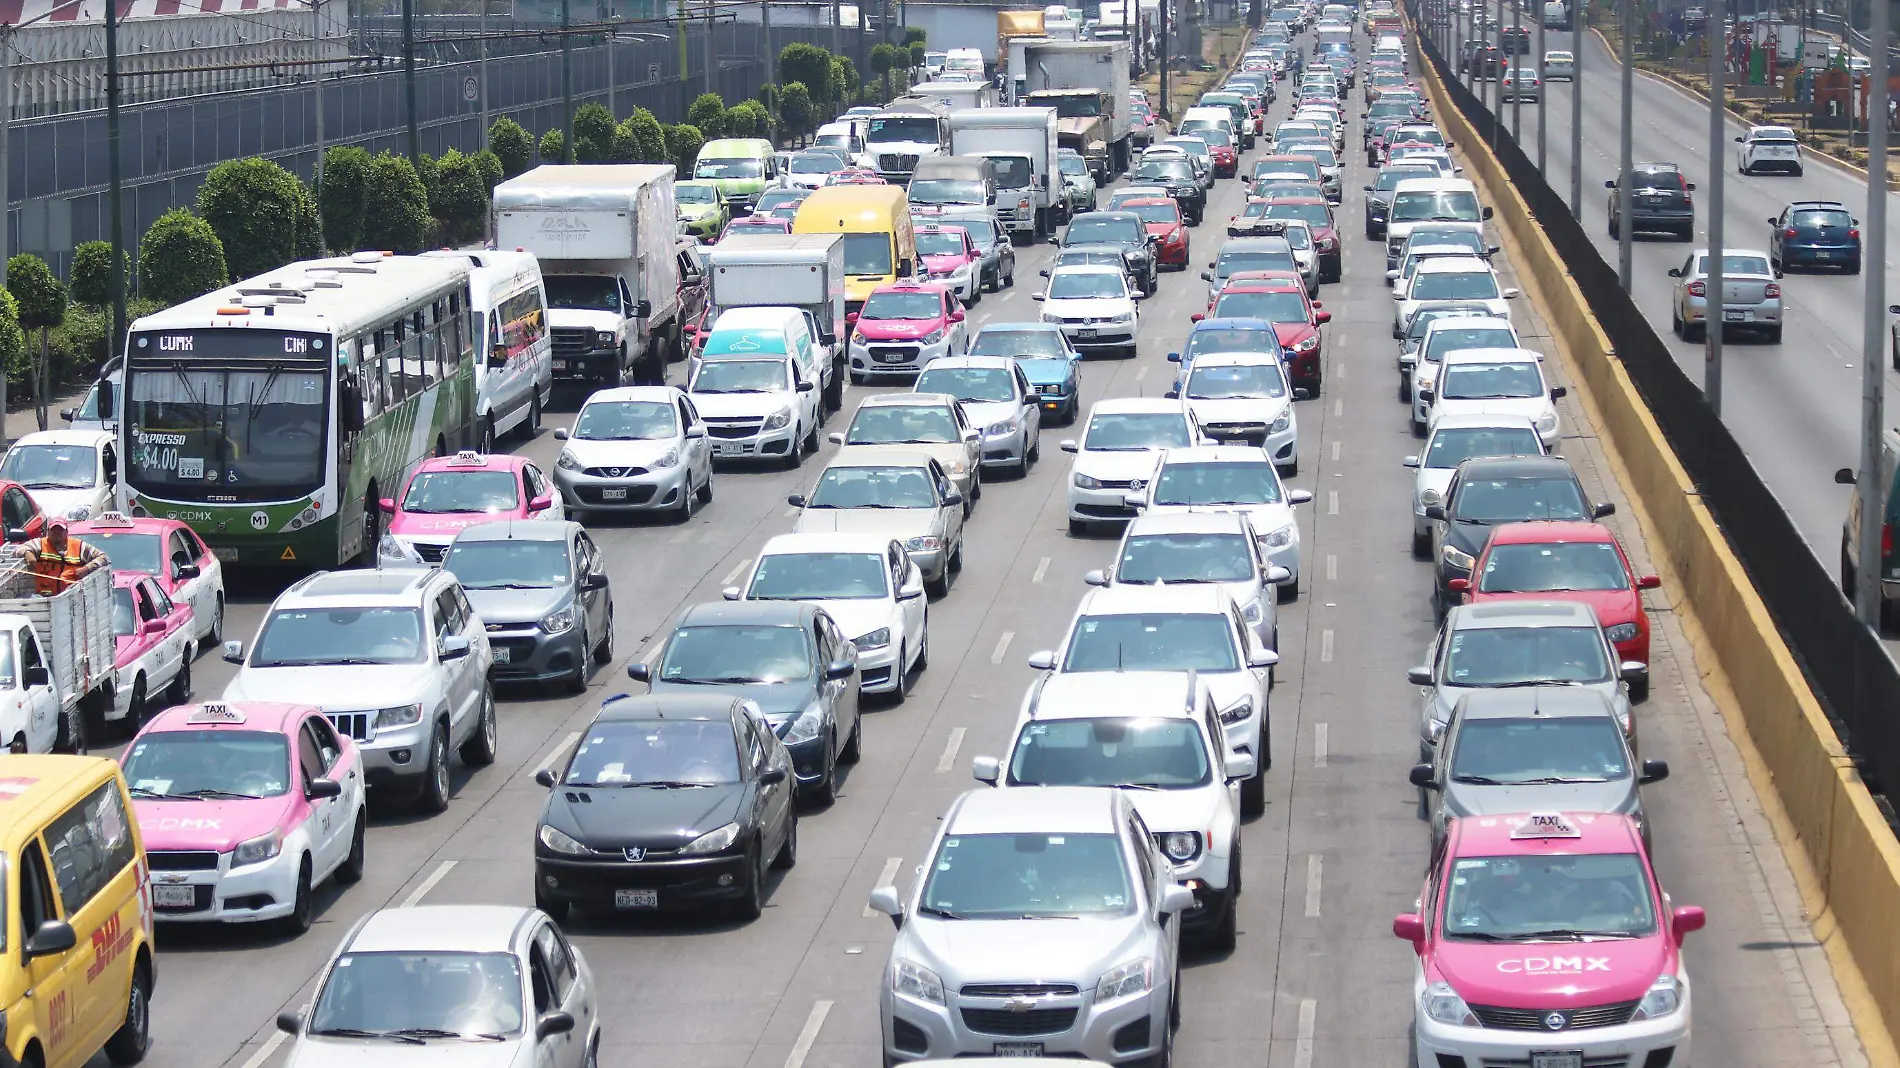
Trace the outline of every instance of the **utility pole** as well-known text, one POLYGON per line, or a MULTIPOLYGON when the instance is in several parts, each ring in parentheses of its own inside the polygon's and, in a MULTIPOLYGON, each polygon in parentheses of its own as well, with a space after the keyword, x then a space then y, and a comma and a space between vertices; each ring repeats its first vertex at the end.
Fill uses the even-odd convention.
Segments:
MULTIPOLYGON (((11 40, 13 29, 11 25, 0 26, 0 286, 6 285, 6 270, 10 249, 10 159, 8 141, 12 115, 12 91, 11 40)), ((5 411, 5 376, 0 374, 0 413, 5 411)), ((0 425, 0 444, 4 444, 4 428, 0 425)))
POLYGON ((1865 284, 1862 360, 1862 413, 1860 461, 1857 491, 1859 499, 1858 562, 1855 602, 1861 621, 1878 632, 1880 622, 1883 502, 1886 487, 1880 481, 1884 398, 1886 301, 1885 292, 1888 187, 1889 7, 1883 0, 1870 4, 1870 80, 1868 106, 1868 165, 1866 217, 1862 229, 1867 245, 1862 261, 1865 284))
POLYGON ((1538 131, 1537 142, 1537 167, 1540 174, 1544 173, 1546 161, 1546 100, 1549 88, 1547 74, 1543 66, 1545 54, 1545 20, 1540 9, 1537 13, 1535 55, 1534 66, 1538 83, 1537 112, 1538 131))
POLYGON ((481 127, 484 146, 490 127, 489 87, 487 62, 488 58, 488 20, 490 0, 481 0, 478 47, 478 95, 481 118, 481 127))
MULTIPOLYGON (((1622 223, 1619 228, 1619 277, 1621 286, 1626 294, 1631 292, 1633 276, 1633 228, 1630 223, 1632 211, 1633 121, 1632 115, 1634 54, 1632 41, 1634 24, 1633 11, 1635 0, 1620 0, 1621 48, 1622 64, 1620 124, 1620 161, 1618 187, 1618 215, 1622 223)), ((1712 166, 1721 165, 1718 159, 1710 161, 1712 166)))
POLYGON ((718 93, 717 73, 717 51, 715 39, 715 0, 706 0, 705 37, 704 42, 706 79, 704 93, 718 93))
POLYGON ((1573 219, 1581 220, 1582 180, 1582 150, 1581 137, 1584 82, 1584 58, 1583 33, 1584 13, 1589 0, 1563 0, 1568 6, 1568 15, 1571 23, 1573 68, 1571 91, 1571 208, 1573 219))
MULTIPOLYGON (((561 0, 561 71, 563 102, 563 164, 573 164, 575 159, 573 122, 574 118, 573 79, 571 36, 571 0, 561 0)), ((411 4, 415 0, 405 0, 411 4)))
MULTIPOLYGON (((402 48, 406 105, 407 146, 410 163, 419 171, 421 151, 419 137, 415 53, 414 14, 415 0, 402 0, 401 16, 402 48)), ((564 50, 566 38, 562 37, 564 50)))
POLYGON ((1522 0, 1511 0, 1511 8, 1513 16, 1511 46, 1505 53, 1512 81, 1513 91, 1511 122, 1511 131, 1513 139, 1521 143, 1521 76, 1522 68, 1514 57, 1520 40, 1522 0))
POLYGON ((1496 13, 1492 21, 1492 29, 1485 35, 1487 40, 1494 42, 1498 62, 1492 68, 1492 81, 1489 94, 1491 118, 1491 135, 1490 142, 1494 150, 1501 144, 1501 93, 1504 70, 1502 65, 1509 59, 1502 48, 1502 28, 1503 0, 1497 0, 1496 13))
MULTIPOLYGON (((1160 73, 1159 71, 1160 116, 1164 123, 1171 121, 1169 87, 1169 17, 1168 0, 1160 0, 1159 16, 1160 73)), ((1008 62, 1007 55, 998 57, 1006 69, 1008 62)))
POLYGON ((615 24, 619 17, 616 9, 610 8, 608 14, 609 27, 605 38, 608 80, 608 111, 618 122, 616 63, 617 39, 617 28, 615 24))
MULTIPOLYGON (((319 63, 312 66, 313 98, 316 147, 316 157, 313 169, 319 191, 324 178, 325 150, 324 105, 322 79, 325 68, 319 63)), ((324 28, 321 11, 322 0, 311 0, 311 7, 314 18, 315 30, 313 37, 315 48, 312 58, 320 61, 324 59, 324 28)))
POLYGON ((118 15, 116 10, 119 0, 105 0, 106 93, 109 181, 112 270, 113 324, 110 346, 114 353, 122 350, 127 329, 125 260, 123 222, 123 173, 121 153, 117 25, 118 15))
POLYGON ((1709 236, 1708 243, 1712 253, 1707 289, 1706 363, 1704 381, 1705 400, 1719 419, 1722 411, 1724 318, 1723 257, 1725 250, 1725 168, 1725 54, 1722 48, 1714 47, 1713 38, 1723 24, 1723 0, 1712 0, 1707 11, 1705 39, 1709 41, 1709 172, 1705 189, 1710 205, 1709 236))

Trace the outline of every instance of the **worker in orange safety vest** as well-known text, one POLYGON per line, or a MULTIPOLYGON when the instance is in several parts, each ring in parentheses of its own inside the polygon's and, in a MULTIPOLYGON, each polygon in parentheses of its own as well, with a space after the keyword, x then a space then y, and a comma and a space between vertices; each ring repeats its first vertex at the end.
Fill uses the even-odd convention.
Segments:
POLYGON ((18 548, 35 580, 35 592, 42 596, 53 596, 63 591, 84 576, 107 565, 107 557, 98 549, 84 542, 71 539, 68 535, 68 522, 62 518, 52 518, 47 522, 45 534, 40 538, 23 543, 18 548))

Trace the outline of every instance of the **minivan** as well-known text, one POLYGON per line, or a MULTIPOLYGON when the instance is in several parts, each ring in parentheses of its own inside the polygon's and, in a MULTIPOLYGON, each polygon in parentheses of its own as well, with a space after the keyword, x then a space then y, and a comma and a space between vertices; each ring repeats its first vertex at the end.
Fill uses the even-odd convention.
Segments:
POLYGON ((552 398, 552 343, 547 321, 547 299, 537 257, 521 251, 486 250, 475 252, 441 251, 425 255, 464 257, 470 264, 470 308, 480 356, 476 364, 478 448, 483 453, 493 452, 500 436, 515 431, 526 441, 538 432, 543 411, 552 398))

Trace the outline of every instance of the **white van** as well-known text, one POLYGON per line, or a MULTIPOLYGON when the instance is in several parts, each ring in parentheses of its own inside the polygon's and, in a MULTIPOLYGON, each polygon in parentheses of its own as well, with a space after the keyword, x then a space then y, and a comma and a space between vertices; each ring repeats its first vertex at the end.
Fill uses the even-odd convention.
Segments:
POLYGON ((985 63, 981 50, 973 47, 950 48, 946 53, 944 73, 963 72, 973 73, 980 79, 984 75, 985 63))
POLYGON ((864 134, 865 121, 861 119, 842 119, 821 125, 815 133, 813 145, 843 149, 849 154, 854 165, 862 167, 871 167, 875 164, 867 149, 864 134))
POLYGON ((1567 30, 1571 28, 1569 10, 1569 4, 1557 0, 1551 0, 1543 5, 1543 24, 1546 29, 1554 29, 1567 30))
POLYGON ((478 449, 491 453, 501 435, 518 430, 523 439, 531 439, 539 430, 542 413, 552 398, 552 337, 548 324, 546 291, 537 258, 531 253, 512 251, 436 251, 427 255, 465 257, 470 263, 471 312, 480 355, 476 363, 478 449))
POLYGON ((1194 130, 1212 128, 1223 130, 1238 148, 1239 136, 1235 128, 1232 110, 1224 106, 1193 106, 1183 112, 1176 131, 1181 134, 1191 134, 1194 130))

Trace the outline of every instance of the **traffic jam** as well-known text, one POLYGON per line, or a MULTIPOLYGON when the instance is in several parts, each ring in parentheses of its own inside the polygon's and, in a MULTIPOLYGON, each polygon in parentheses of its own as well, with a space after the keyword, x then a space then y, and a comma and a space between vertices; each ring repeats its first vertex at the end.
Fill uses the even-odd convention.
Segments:
MULTIPOLYGON (((1410 427, 1409 531, 1437 634, 1405 679, 1419 697, 1400 717, 1428 864, 1414 905, 1389 925, 1412 952, 1413 1063, 1441 1068, 1666 1068, 1687 1063, 1693 998, 1681 948, 1705 914, 1672 899, 1653 868, 1645 790, 1670 773, 1641 746, 1652 639, 1641 573, 1562 452, 1561 385, 1521 335, 1481 198, 1432 115, 1393 9, 1280 2, 1229 74, 1168 124, 1141 89, 1031 91, 1020 108, 853 109, 737 194, 724 156, 664 185, 681 280, 713 279, 703 306, 684 308, 674 386, 609 371, 583 393, 550 463, 496 447, 500 435, 538 436, 549 368, 512 382, 510 346, 545 330, 537 312, 508 320, 507 344, 470 346, 498 399, 474 448, 436 447, 362 505, 362 566, 304 570, 276 590, 253 633, 227 632, 225 529, 158 515, 132 478, 166 436, 116 426, 139 411, 138 353, 61 429, 22 436, 1 460, 0 727, 12 754, 0 795, 20 816, 4 845, 26 908, 25 962, 0 966, 0 988, 68 958, 113 991, 5 1023, 16 1064, 137 1063, 150 1048, 158 944, 171 926, 254 927, 297 939, 371 870, 376 822, 449 812, 467 775, 498 761, 511 699, 610 688, 532 781, 544 794, 529 842, 533 887, 489 888, 506 906, 393 904, 351 925, 253 1066, 281 1046, 292 1064, 436 1061, 442 1046, 495 1045, 507 1063, 595 1068, 618 1021, 603 1005, 613 979, 568 933, 580 923, 761 924, 800 858, 800 825, 833 809, 883 717, 901 717, 932 662, 932 625, 978 547, 986 484, 1030 481, 1047 460, 1069 538, 1092 562, 1068 622, 1022 659, 1037 673, 995 749, 944 753, 975 780, 942 811, 911 879, 891 864, 860 906, 895 929, 873 1001, 883 1065, 1008 1056, 1169 1067, 1183 1020, 1184 968, 1249 949, 1241 911, 1243 849, 1266 831, 1282 618, 1324 572, 1311 532, 1317 445, 1300 435, 1348 360, 1328 297, 1350 261, 1384 262, 1394 362, 1349 373, 1398 379, 1394 419, 1410 427), (800 471, 783 532, 759 531, 714 598, 686 604, 644 642, 618 641, 611 563, 619 525, 692 522, 771 467, 800 471), (1128 158, 1056 138, 1074 100, 1144 122, 1128 158), (876 148, 927 119, 1031 152, 894 155, 876 148), (1035 319, 979 321, 973 309, 1022 272, 1035 319), (1138 396, 1084 391, 1103 364, 1157 374, 1138 396), (1164 290, 1198 311, 1168 319, 1164 354, 1140 326, 1164 290), (194 691, 193 664, 206 654, 233 669, 217 698, 194 691), (1367 159, 1362 189, 1342 177, 1348 154, 1367 159), (112 747, 117 764, 56 756, 112 747)), ((620 296, 585 297, 543 257, 549 306, 601 313, 620 296)), ((412 391, 437 381, 397 334, 388 358, 412 391)), ((554 320, 554 363, 594 367, 611 328, 581 357, 554 320)), ((216 480, 180 432, 171 472, 216 480)), ((356 255, 394 299, 401 263, 356 255)), ((360 285, 335 266, 311 269, 317 290, 360 285)), ((1384 338, 1388 308, 1368 307, 1352 321, 1384 338)), ((962 62, 938 75, 947 86, 980 85, 962 62)))

